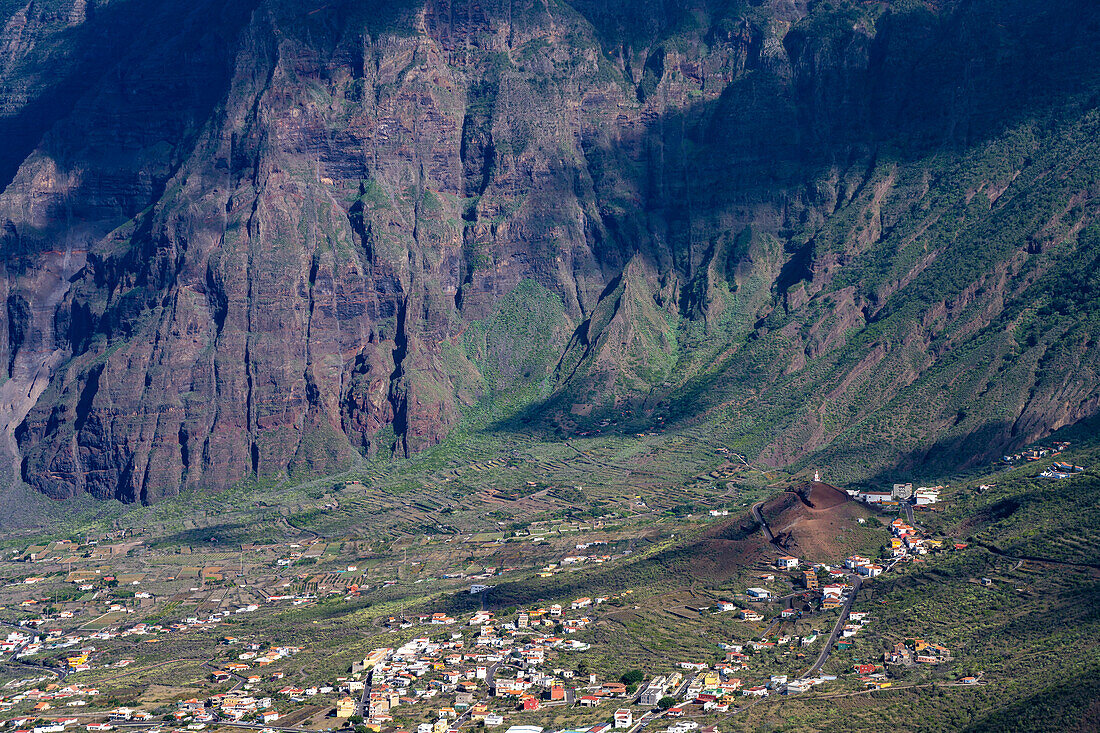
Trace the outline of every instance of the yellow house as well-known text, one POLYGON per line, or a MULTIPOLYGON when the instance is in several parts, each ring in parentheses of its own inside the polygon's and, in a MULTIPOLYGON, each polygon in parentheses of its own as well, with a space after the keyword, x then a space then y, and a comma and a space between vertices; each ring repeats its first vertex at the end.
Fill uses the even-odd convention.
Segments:
POLYGON ((355 700, 349 696, 345 696, 337 701, 336 708, 336 714, 337 718, 349 718, 356 713, 357 704, 355 700))

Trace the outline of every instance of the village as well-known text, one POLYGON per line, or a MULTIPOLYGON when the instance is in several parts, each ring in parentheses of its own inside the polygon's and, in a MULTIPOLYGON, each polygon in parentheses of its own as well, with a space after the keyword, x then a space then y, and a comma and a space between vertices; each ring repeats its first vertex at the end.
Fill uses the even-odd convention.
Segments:
MULTIPOLYGON (((824 672, 831 655, 846 652, 874 619, 873 611, 855 608, 862 585, 900 565, 949 548, 906 520, 904 508, 937 502, 939 491, 900 484, 888 492, 863 491, 852 497, 890 511, 904 501, 902 516, 881 520, 883 541, 878 557, 847 556, 830 563, 808 563, 782 551, 747 572, 742 589, 691 611, 714 621, 725 633, 708 640, 714 651, 701 657, 665 660, 664 669, 600 674, 586 669, 585 656, 603 653, 592 634, 610 608, 630 607, 634 590, 511 609, 484 610, 503 574, 524 572, 521 566, 489 566, 439 576, 457 593, 480 597, 483 610, 459 614, 444 611, 395 614, 380 620, 380 630, 405 640, 376 648, 341 674, 290 681, 279 663, 303 652, 303 647, 218 630, 237 628, 241 619, 336 597, 353 603, 372 590, 392 589, 400 578, 381 579, 355 563, 298 573, 303 564, 342 560, 331 543, 308 541, 241 547, 240 569, 262 564, 269 574, 253 586, 229 587, 230 565, 171 565, 170 571, 136 573, 123 560, 149 556, 139 537, 116 537, 114 544, 56 542, 28 547, 18 555, 24 563, 64 565, 64 582, 78 592, 64 600, 34 591, 48 576, 31 574, 13 583, 33 592, 21 601, 0 652, 36 674, 7 682, 0 692, 3 729, 17 733, 59 733, 77 726, 93 731, 136 728, 156 733, 230 726, 288 731, 350 728, 389 733, 454 733, 465 727, 499 727, 506 733, 543 733, 548 714, 567 714, 571 724, 553 730, 597 733, 616 728, 633 733, 660 720, 670 733, 712 729, 716 721, 774 695, 804 695, 816 689, 883 689, 895 684, 895 671, 950 662, 951 651, 933 640, 911 639, 893 644, 878 660, 862 659, 847 671, 824 672), (212 693, 148 705, 102 705, 96 684, 69 680, 143 664, 138 655, 117 660, 103 649, 120 640, 140 639, 144 648, 193 635, 217 638, 217 647, 230 650, 204 664, 205 683, 212 693), (79 556, 105 564, 97 569, 72 570, 79 556), (163 592, 166 580, 187 585, 171 594, 163 592)), ((563 539, 557 531, 557 559, 529 568, 533 578, 578 571, 631 556, 614 538, 563 539)), ((707 515, 721 522, 730 512, 718 508, 707 515)), ((554 533, 538 532, 537 538, 548 544, 554 533)), ((514 536, 527 541, 533 533, 527 528, 514 536)))

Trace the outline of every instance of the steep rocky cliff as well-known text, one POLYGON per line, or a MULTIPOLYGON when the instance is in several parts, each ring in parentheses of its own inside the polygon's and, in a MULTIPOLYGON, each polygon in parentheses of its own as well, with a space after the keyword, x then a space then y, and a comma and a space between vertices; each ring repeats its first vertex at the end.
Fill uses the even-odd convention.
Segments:
POLYGON ((225 487, 250 477, 335 471, 361 453, 407 455, 440 441, 472 408, 505 398, 522 407, 515 419, 572 432, 606 419, 642 424, 712 421, 729 440, 777 465, 824 455, 838 468, 863 477, 881 469, 978 460, 1100 411, 1099 305, 1100 13, 1094 3, 987 0, 932 2, 524 0, 332 1, 32 0, 0 3, 0 211, 6 327, 1 336, 0 421, 22 479, 47 494, 153 502, 186 486, 225 487))

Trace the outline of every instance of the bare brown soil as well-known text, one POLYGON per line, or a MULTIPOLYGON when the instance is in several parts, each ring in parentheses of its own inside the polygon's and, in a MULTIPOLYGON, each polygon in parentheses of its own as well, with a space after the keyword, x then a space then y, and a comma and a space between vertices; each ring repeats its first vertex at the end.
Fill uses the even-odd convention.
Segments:
POLYGON ((776 537, 776 543, 781 549, 806 561, 835 561, 851 552, 846 535, 850 535, 857 519, 873 517, 872 512, 860 503, 852 500, 844 491, 820 482, 813 482, 775 498, 765 504, 761 510, 776 537))

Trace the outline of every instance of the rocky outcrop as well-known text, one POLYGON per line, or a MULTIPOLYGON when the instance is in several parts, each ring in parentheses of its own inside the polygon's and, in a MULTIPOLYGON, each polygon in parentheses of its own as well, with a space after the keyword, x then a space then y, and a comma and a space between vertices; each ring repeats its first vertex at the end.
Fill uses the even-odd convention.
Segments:
POLYGON ((0 421, 24 480, 47 494, 154 502, 187 486, 221 489, 251 477, 333 472, 367 454, 409 455, 441 441, 470 409, 507 395, 531 406, 525 416, 575 431, 609 418, 640 422, 714 420, 767 461, 790 464, 822 450, 854 471, 930 459, 939 435, 996 435, 988 447, 1019 442, 1098 410, 1094 359, 1064 351, 1066 343, 1094 343, 1095 329, 1041 317, 1030 344, 1024 303, 1061 272, 1058 259, 1086 251, 1096 211, 1088 163, 1095 159, 1088 91, 1096 89, 1096 66, 1080 62, 1097 47, 1090 3, 985 2, 925 9, 768 2, 686 15, 662 3, 423 2, 142 2, 31 2, 5 19, 0 41, 0 133, 13 142, 0 155, 6 321, 0 349, 9 378, 0 388, 0 421), (1023 50, 1048 62, 1033 86, 1015 80, 1008 101, 1001 82, 1023 50), (999 388, 960 381, 959 370, 992 383, 1000 363, 1015 380, 992 410, 966 408, 999 388), (1025 132, 1034 114, 1058 117, 1043 133, 1025 132), (991 26, 1008 35, 987 46, 979 35, 991 26), (1076 149, 1072 156, 1036 152, 1037 134, 1049 149, 1076 149), (1062 65, 1073 78, 1052 81, 1048 67, 1062 65), (967 90, 923 95, 963 80, 967 90), (997 195, 961 198, 967 187, 997 195), (970 52, 935 55, 944 45, 970 52), (989 119, 998 104, 1010 117, 989 119))

